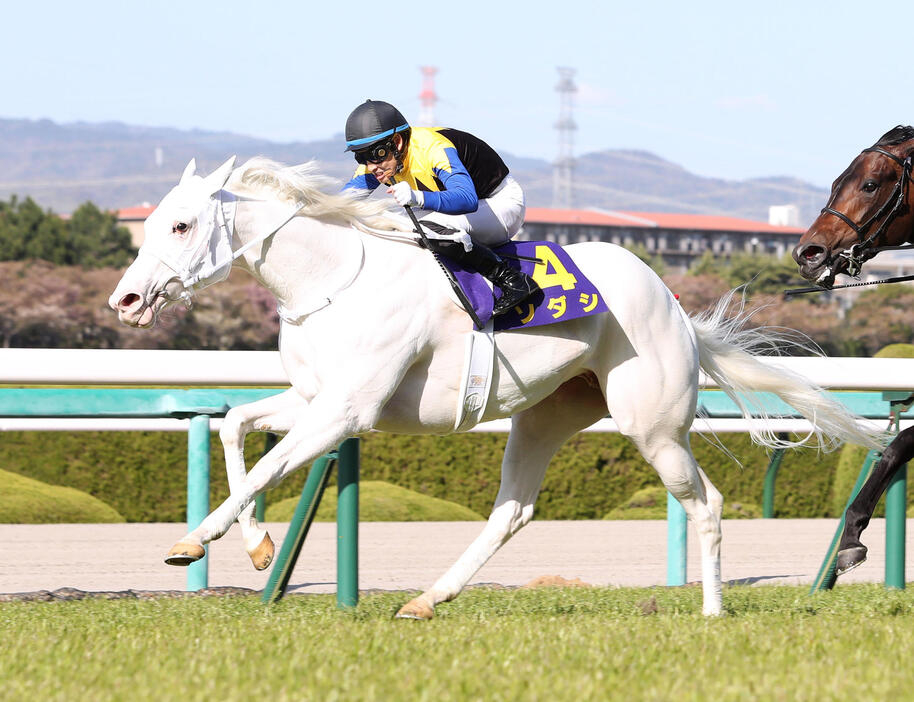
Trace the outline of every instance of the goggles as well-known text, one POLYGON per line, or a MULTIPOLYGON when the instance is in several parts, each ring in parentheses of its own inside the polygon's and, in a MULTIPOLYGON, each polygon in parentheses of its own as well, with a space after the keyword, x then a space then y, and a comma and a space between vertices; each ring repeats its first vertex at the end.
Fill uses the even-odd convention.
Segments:
POLYGON ((375 144, 367 148, 354 152, 354 157, 357 163, 363 165, 368 163, 377 164, 389 157, 395 151, 393 143, 390 139, 375 144))

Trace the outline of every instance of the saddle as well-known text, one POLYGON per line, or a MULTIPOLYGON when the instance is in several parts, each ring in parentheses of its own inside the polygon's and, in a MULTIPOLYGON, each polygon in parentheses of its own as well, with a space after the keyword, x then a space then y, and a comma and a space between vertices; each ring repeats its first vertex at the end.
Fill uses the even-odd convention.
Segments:
MULTIPOLYGON (((494 319, 494 331, 541 326, 609 311, 601 295, 563 248, 556 243, 545 241, 510 241, 492 250, 512 266, 531 276, 541 289, 520 305, 494 319)), ((492 318, 494 302, 490 285, 480 273, 462 268, 460 264, 442 256, 440 261, 450 270, 461 287, 483 326, 492 318)))

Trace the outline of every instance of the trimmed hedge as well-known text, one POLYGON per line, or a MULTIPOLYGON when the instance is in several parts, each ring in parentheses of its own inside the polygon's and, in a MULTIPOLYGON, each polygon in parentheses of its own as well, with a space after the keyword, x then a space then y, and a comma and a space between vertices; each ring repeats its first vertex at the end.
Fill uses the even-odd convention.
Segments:
MULTIPOLYGON (((181 432, 27 432, 0 433, 0 468, 51 484, 68 486, 84 491, 113 507, 129 522, 182 522, 186 520, 187 488, 187 436, 181 432)), ((211 436, 211 484, 210 504, 213 509, 229 494, 218 433, 211 436)), ((306 471, 300 471, 277 490, 273 500, 300 494, 306 471)), ((250 467, 264 448, 263 435, 255 434, 248 440, 245 453, 250 467)))
POLYGON ((99 500, 81 491, 68 487, 47 484, 12 472, 0 470, 0 523, 11 524, 76 523, 114 523, 125 522, 124 518, 113 509, 99 500))
MULTIPOLYGON (((0 441, 0 468, 49 483, 81 489, 111 506, 131 522, 185 521, 187 447, 185 434, 166 432, 4 432, 0 441)), ((489 514, 498 489, 501 458, 506 440, 506 434, 474 433, 446 436, 408 436, 374 433, 363 438, 361 456, 362 480, 381 480, 427 495, 458 503, 484 516, 489 514)), ((599 519, 644 487, 660 485, 659 479, 628 440, 617 434, 579 433, 559 451, 548 470, 537 504, 536 519, 599 519)), ((832 490, 839 453, 820 454, 813 450, 789 451, 780 468, 775 497, 776 516, 813 518, 834 516, 832 490)), ((761 504, 763 479, 769 460, 765 450, 752 444, 745 434, 720 434, 721 441, 742 461, 742 468, 709 442, 693 434, 692 445, 700 465, 724 496, 726 503, 761 504)), ((211 507, 218 505, 228 494, 221 447, 214 433, 211 454, 211 507)), ((268 504, 299 495, 308 471, 302 468, 268 495, 268 504)), ((249 468, 263 451, 263 435, 253 434, 247 442, 246 453, 249 468)))
POLYGON ((873 358, 914 358, 914 345, 906 343, 896 343, 887 345, 874 354, 873 358))
MULTIPOLYGON (((382 521, 480 521, 484 519, 481 515, 461 505, 437 498, 430 497, 383 481, 361 480, 359 486, 359 520, 367 522, 382 521)), ((290 521, 300 500, 297 496, 266 506, 266 521, 290 521)), ((314 518, 315 521, 336 522, 337 501, 338 497, 335 490, 326 490, 314 518)))
MULTIPOLYGON (((641 519, 662 520, 667 518, 667 490, 661 486, 655 486, 642 489, 629 498, 626 502, 612 510, 603 517, 604 520, 637 520, 641 519)), ((762 517, 762 508, 756 504, 733 502, 724 504, 723 519, 753 519, 762 517)))
MULTIPOLYGON (((363 476, 381 479, 427 494, 455 501, 485 515, 490 511, 498 488, 498 467, 507 436, 502 434, 470 434, 439 437, 372 434, 363 441, 363 476)), ((629 441, 617 434, 583 433, 572 438, 553 459, 537 503, 536 517, 542 519, 599 519, 644 487, 661 485, 658 477, 629 441)), ((692 445, 699 464, 724 496, 725 502, 761 504, 764 477, 769 461, 768 453, 743 434, 720 434, 719 439, 744 465, 738 466, 716 446, 693 434, 692 445)), ((838 453, 821 454, 813 450, 796 450, 783 457, 775 494, 775 514, 782 517, 823 517, 830 516, 831 483, 838 453)))

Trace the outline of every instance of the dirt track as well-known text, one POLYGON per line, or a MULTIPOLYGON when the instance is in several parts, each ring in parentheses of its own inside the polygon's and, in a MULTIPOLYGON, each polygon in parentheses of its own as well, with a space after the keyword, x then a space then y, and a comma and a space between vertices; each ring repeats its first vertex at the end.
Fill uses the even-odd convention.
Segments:
MULTIPOLYGON (((186 587, 186 570, 163 564, 164 552, 185 532, 182 524, 127 524, 123 525, 0 525, 0 593, 30 592, 68 587, 85 591, 180 590, 186 587)), ((666 523, 662 521, 534 521, 499 551, 477 574, 472 582, 518 586, 544 575, 556 575, 596 585, 640 586, 663 585, 666 580, 666 523)), ((814 580, 837 525, 837 520, 732 520, 724 523, 722 574, 725 581, 743 581, 753 584, 808 584, 814 580)), ((359 589, 423 590, 447 569, 482 528, 482 522, 447 523, 361 523, 359 589)), ((335 524, 314 524, 292 577, 290 593, 336 592, 335 524)), ((237 526, 226 537, 210 546, 209 583, 212 587, 240 587, 262 590, 269 574, 255 572, 243 551, 237 526)), ((881 582, 884 577, 885 520, 874 520, 863 537, 870 550, 868 563, 842 578, 841 582, 881 582)), ((689 529, 688 579, 695 582, 700 577, 697 541, 689 529)), ((906 581, 914 578, 914 548, 908 539, 906 581)), ((287 524, 269 525, 278 549, 287 524)), ((909 532, 914 526, 914 520, 908 520, 909 532)))

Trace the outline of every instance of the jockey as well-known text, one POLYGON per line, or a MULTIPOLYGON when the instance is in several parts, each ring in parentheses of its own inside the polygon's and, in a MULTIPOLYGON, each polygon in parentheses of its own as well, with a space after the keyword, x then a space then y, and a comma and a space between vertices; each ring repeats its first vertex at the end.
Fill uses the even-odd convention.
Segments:
POLYGON ((539 287, 529 276, 507 264, 488 247, 505 244, 520 230, 525 214, 524 194, 499 155, 487 144, 471 134, 448 128, 411 128, 400 112, 387 102, 368 100, 350 114, 345 127, 346 151, 352 151, 359 165, 354 176, 344 187, 372 191, 383 183, 399 205, 416 207, 420 218, 427 231, 429 245, 433 252, 448 257, 462 266, 479 272, 502 290, 502 296, 495 301, 493 315, 503 314, 538 291, 539 287))

